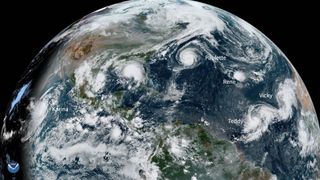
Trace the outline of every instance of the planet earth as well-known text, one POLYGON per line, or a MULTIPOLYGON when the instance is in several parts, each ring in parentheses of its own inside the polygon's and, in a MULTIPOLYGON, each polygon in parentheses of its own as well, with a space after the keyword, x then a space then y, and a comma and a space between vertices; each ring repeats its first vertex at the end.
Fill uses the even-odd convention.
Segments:
POLYGON ((47 44, 32 61, 14 93, 4 118, 1 134, 0 166, 2 179, 22 178, 27 179, 137 179, 143 180, 166 179, 200 180, 205 179, 320 179, 320 127, 315 110, 305 85, 292 65, 278 47, 259 31, 243 20, 221 9, 198 2, 186 0, 159 0, 155 1, 135 0, 112 5, 89 14, 62 31, 47 44))

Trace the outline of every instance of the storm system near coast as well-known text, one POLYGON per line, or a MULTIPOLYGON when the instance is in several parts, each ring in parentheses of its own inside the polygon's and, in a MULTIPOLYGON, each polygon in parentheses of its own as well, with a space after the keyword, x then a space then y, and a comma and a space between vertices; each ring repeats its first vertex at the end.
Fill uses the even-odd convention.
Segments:
POLYGON ((112 5, 87 15, 64 30, 50 41, 32 61, 14 94, 3 121, 0 138, 0 178, 18 177, 22 179, 139 179, 144 180, 167 179, 189 179, 193 180, 216 179, 320 179, 320 128, 315 110, 304 83, 283 53, 263 34, 243 20, 221 9, 197 2, 186 0, 173 1, 159 0, 153 1, 135 0, 112 5))

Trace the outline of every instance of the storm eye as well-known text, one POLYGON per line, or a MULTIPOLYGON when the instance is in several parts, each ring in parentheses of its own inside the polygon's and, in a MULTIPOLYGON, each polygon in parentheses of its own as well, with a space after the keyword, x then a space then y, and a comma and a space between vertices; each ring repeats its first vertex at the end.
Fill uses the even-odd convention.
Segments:
POLYGON ((194 50, 190 48, 185 48, 187 49, 184 49, 180 52, 179 57, 179 62, 184 66, 191 66, 196 63, 197 59, 197 55, 195 51, 194 50))

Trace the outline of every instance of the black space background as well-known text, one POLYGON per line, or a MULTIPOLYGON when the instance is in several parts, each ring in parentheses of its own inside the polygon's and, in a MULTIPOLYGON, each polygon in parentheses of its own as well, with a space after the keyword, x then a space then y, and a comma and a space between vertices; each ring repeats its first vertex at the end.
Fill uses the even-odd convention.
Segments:
MULTIPOLYGON (((63 29, 76 20, 89 13, 108 5, 115 3, 115 1, 101 0, 49 0, 37 2, 30 0, 21 2, 13 1, 1 1, 0 4, 1 21, 0 26, 0 54, 0 125, 3 118, 5 110, 10 100, 11 95, 15 88, 26 67, 33 58, 41 49, 44 45, 63 29)), ((260 1, 254 0, 213 0, 208 3, 237 15, 251 24, 262 32, 274 42, 286 55, 298 71, 304 81, 316 107, 318 116, 320 113, 320 82, 319 78, 320 66, 315 64, 319 60, 319 29, 315 28, 319 21, 315 8, 319 7, 316 3, 312 4, 307 1, 289 1, 285 4, 283 1, 275 0, 260 1)))

